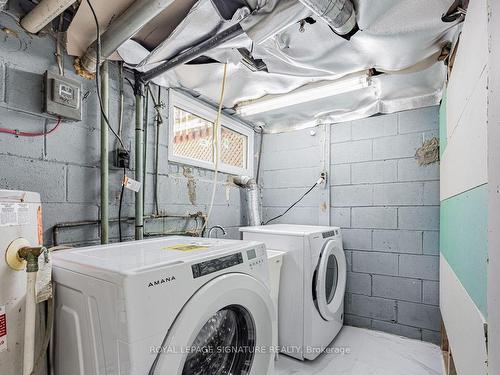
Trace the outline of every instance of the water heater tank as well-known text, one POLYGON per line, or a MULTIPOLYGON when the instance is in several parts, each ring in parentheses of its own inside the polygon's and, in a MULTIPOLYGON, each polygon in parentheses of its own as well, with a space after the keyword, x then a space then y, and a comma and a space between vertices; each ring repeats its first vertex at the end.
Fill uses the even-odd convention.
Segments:
POLYGON ((19 238, 25 238, 31 245, 42 244, 43 239, 40 197, 38 193, 20 191, 0 190, 0 374, 21 374, 23 361, 24 316, 26 285, 26 272, 12 270, 5 261, 5 252, 11 242, 19 238))

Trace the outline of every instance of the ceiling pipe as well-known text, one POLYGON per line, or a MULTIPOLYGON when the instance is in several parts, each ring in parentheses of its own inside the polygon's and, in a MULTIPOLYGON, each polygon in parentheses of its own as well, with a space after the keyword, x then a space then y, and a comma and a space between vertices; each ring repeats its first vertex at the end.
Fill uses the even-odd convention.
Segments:
POLYGON ((25 16, 21 19, 21 26, 26 30, 31 33, 37 33, 44 27, 58 16, 77 0, 43 0, 33 9, 25 16))
MULTIPOLYGON (((173 0, 138 0, 133 2, 131 6, 124 11, 107 29, 101 36, 101 50, 100 59, 103 61, 110 57, 120 46, 132 37, 145 25, 175 1, 173 0)), ((81 59, 81 64, 83 68, 89 72, 94 73, 96 66, 96 50, 97 44, 95 40, 88 48, 86 52, 81 59)))
POLYGON ((210 50, 217 47, 226 42, 231 40, 244 33, 244 31, 240 24, 235 24, 201 43, 190 48, 185 51, 180 53, 174 57, 160 65, 144 73, 139 74, 141 81, 146 83, 158 76, 180 65, 190 61, 210 50))
POLYGON ((359 30, 356 19, 356 14, 352 0, 299 0, 302 4, 311 10, 320 18, 327 23, 336 34, 348 40, 359 30))

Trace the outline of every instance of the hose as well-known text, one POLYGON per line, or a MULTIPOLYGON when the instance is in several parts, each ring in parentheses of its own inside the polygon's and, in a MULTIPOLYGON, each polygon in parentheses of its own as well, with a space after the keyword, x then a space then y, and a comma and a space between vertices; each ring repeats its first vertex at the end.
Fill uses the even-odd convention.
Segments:
POLYGON ((223 77, 219 102, 218 110, 216 120, 214 126, 214 137, 215 163, 213 185, 211 199, 209 208, 206 220, 202 229, 202 233, 205 231, 210 219, 214 203, 217 186, 218 173, 219 163, 219 140, 220 120, 222 112, 223 103, 225 91, 226 82, 227 78, 227 62, 224 65, 223 77))
POLYGON ((30 375, 35 375, 37 371, 41 365, 50 343, 52 335, 54 320, 54 297, 47 299, 47 309, 46 328, 43 342, 33 367, 33 370, 30 375))

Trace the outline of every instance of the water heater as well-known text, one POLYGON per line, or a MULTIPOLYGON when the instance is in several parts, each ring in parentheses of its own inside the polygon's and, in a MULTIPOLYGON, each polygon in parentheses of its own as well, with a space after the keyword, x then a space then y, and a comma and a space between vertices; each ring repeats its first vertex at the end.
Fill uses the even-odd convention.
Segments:
POLYGON ((26 284, 26 272, 13 270, 7 264, 5 258, 6 250, 13 241, 23 238, 32 245, 42 244, 43 240, 41 204, 39 193, 20 191, 0 190, 0 328, 0 374, 22 374, 23 358, 24 323, 26 284))

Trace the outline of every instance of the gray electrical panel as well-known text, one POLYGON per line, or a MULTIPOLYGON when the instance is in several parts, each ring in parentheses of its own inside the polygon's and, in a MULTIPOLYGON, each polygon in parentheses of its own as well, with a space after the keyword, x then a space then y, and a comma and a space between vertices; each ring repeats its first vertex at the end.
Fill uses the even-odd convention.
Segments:
POLYGON ((45 90, 44 97, 44 111, 52 115, 59 116, 66 119, 70 119, 79 121, 82 119, 81 96, 81 83, 75 80, 47 71, 45 74, 44 83, 45 90))

